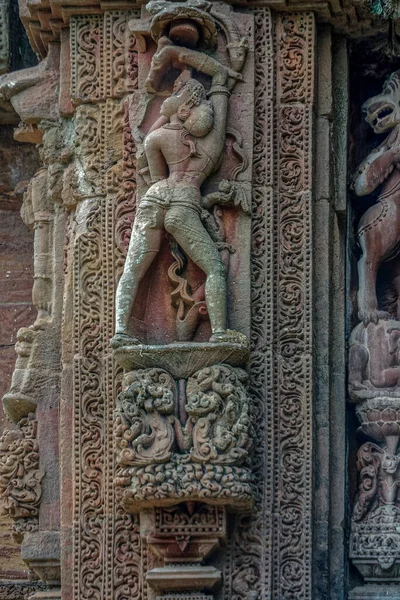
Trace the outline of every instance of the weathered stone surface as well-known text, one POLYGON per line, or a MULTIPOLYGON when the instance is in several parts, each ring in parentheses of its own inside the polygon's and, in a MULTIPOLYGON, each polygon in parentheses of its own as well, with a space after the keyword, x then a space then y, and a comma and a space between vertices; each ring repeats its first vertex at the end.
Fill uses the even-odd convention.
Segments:
MULTIPOLYGON (((36 574, 53 588, 36 594, 36 599, 55 598, 64 598, 110 600, 210 600, 221 597, 239 600, 343 598, 346 586, 344 441, 345 234, 347 79, 337 72, 347 68, 344 39, 337 64, 333 58, 338 39, 328 23, 349 34, 385 34, 393 10, 391 2, 333 1, 131 2, 86 0, 79 2, 21 2, 21 14, 36 50, 44 59, 38 67, 0 77, 0 101, 4 122, 23 121, 14 133, 17 140, 39 145, 43 164, 27 186, 8 167, 0 187, 1 207, 14 208, 24 190, 23 219, 33 230, 33 308, 28 310, 28 288, 5 276, 3 287, 13 306, 0 306, 6 339, 16 343, 17 361, 5 387, 4 408, 16 427, 3 435, 3 500, 16 511, 29 511, 13 523, 14 538, 22 541, 24 557, 36 574), (34 460, 11 469, 27 419, 37 423, 34 460)), ((381 275, 369 260, 360 278, 361 318, 350 339, 350 392, 365 437, 359 453, 360 484, 352 516, 351 558, 367 581, 398 579, 398 432, 398 315, 393 298, 372 297, 381 275)), ((397 222, 392 218, 368 255, 379 249, 382 263, 399 242, 388 239, 397 222)), ((13 258, 21 239, 9 232, 9 214, 2 234, 13 258)), ((396 51, 396 20, 391 20, 387 56, 396 51)), ((3 155, 8 166, 15 161, 13 145, 7 141, 3 155)), ((388 182, 397 183, 395 155, 388 182)), ((19 270, 12 257, 5 259, 6 270, 19 270)), ((365 585, 366 598, 377 590, 365 585)), ((376 112, 370 104, 371 123, 376 112)))
MULTIPOLYGON (((400 420, 400 400, 398 374, 398 322, 399 318, 396 261, 391 269, 389 281, 382 281, 381 263, 394 257, 400 238, 400 227, 397 207, 400 179, 397 161, 398 143, 398 99, 400 83, 399 72, 394 72, 385 83, 382 93, 366 101, 363 106, 367 122, 377 134, 384 133, 387 137, 363 162, 354 176, 353 187, 357 196, 367 196, 379 187, 378 201, 364 213, 358 226, 358 235, 362 253, 358 266, 358 317, 361 322, 353 329, 350 338, 349 371, 349 390, 352 400, 357 402, 356 413, 361 424, 359 430, 375 441, 364 443, 358 451, 359 488, 352 516, 350 547, 350 557, 366 582, 392 582, 400 580, 400 560, 398 530, 400 511, 398 496, 400 420), (378 302, 379 284, 387 287, 378 302), (390 293, 395 299, 389 299, 390 293)), ((362 597, 380 597, 366 594, 362 597)))

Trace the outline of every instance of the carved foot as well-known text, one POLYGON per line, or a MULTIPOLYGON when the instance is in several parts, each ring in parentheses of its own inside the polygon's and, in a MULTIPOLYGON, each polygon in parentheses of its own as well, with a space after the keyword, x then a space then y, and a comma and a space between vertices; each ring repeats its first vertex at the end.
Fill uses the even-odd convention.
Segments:
POLYGON ((349 382, 349 385, 352 390, 355 391, 373 390, 376 389, 372 384, 370 381, 366 380, 362 381, 353 381, 349 382))
POLYGON ((373 310, 360 310, 357 317, 361 320, 366 327, 370 322, 376 325, 378 324, 379 320, 390 320, 390 315, 387 311, 373 310))
POLYGON ((134 338, 124 333, 116 333, 110 341, 110 346, 114 349, 121 348, 119 347, 126 346, 137 345, 141 343, 137 338, 134 338))
POLYGON ((211 337, 209 341, 212 343, 229 343, 248 344, 248 341, 245 335, 239 332, 232 330, 228 330, 221 332, 214 333, 211 337))

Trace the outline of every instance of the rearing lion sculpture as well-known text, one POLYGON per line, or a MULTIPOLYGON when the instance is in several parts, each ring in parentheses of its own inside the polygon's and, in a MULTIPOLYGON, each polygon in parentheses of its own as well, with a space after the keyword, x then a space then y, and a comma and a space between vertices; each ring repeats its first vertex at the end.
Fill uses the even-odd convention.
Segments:
POLYGON ((382 93, 366 101, 362 108, 366 115, 366 121, 377 134, 390 132, 385 139, 363 162, 355 175, 353 185, 355 193, 359 196, 371 194, 379 185, 383 184, 377 203, 366 211, 359 223, 358 233, 362 254, 358 264, 359 284, 358 301, 359 317, 366 325, 370 322, 377 324, 379 319, 386 319, 390 317, 386 312, 379 310, 376 291, 376 282, 379 265, 396 254, 400 243, 400 70, 393 73, 384 84, 382 93))

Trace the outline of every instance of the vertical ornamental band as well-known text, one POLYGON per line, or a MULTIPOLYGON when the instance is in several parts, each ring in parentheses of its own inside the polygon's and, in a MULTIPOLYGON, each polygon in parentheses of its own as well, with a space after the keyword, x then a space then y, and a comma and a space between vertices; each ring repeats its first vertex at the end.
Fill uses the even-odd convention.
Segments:
POLYGON ((312 597, 311 585, 312 543, 311 521, 312 511, 312 195, 312 117, 314 86, 314 47, 315 25, 313 12, 281 14, 278 19, 276 51, 277 71, 277 116, 278 156, 277 173, 278 217, 276 360, 275 455, 275 512, 278 516, 275 538, 275 597, 281 599, 307 599, 312 597))

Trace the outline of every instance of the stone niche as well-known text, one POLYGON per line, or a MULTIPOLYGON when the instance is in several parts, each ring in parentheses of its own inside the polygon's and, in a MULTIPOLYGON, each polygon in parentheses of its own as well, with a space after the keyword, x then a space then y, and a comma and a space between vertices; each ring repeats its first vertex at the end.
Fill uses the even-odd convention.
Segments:
POLYGON ((398 146, 398 103, 400 79, 399 60, 378 52, 375 40, 370 40, 361 51, 360 43, 355 43, 353 49, 354 82, 351 89, 354 110, 350 131, 357 140, 350 155, 353 171, 351 189, 353 230, 349 239, 349 255, 354 275, 353 327, 349 339, 349 395, 358 424, 357 435, 355 423, 351 427, 351 435, 357 438, 357 454, 353 448, 351 459, 351 487, 357 489, 353 499, 350 534, 350 559, 363 578, 366 585, 352 589, 349 596, 355 599, 393 597, 400 580, 400 546, 399 529, 400 507, 398 498, 400 414, 398 333, 399 327, 399 294, 397 268, 398 263, 397 248, 399 236, 397 220, 390 215, 396 214, 398 166, 395 156, 398 146), (367 66, 373 61, 383 66, 372 71, 367 66))

